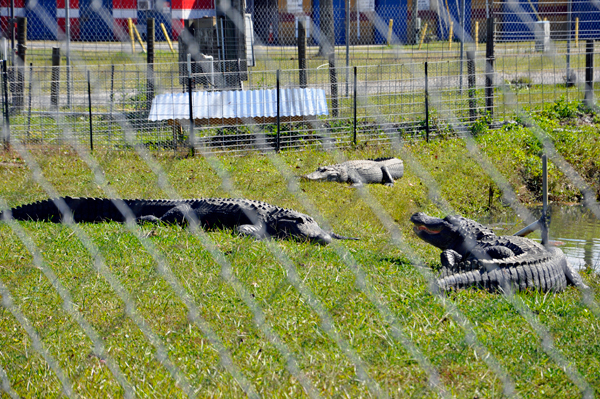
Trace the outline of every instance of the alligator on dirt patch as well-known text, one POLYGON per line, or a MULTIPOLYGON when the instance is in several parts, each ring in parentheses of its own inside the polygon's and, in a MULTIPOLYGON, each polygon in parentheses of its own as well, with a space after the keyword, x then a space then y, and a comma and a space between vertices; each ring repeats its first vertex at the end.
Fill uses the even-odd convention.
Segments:
MULTIPOLYGON (((121 211, 129 209, 137 221, 186 224, 187 217, 195 218, 203 228, 233 228, 241 234, 251 236, 259 239, 271 237, 284 238, 295 238, 302 241, 309 241, 322 244, 329 244, 333 239, 353 239, 323 231, 312 217, 294 210, 283 208, 258 201, 243 199, 209 198, 196 199, 166 200, 161 199, 153 200, 142 199, 116 200, 100 198, 86 198, 65 197, 57 199, 49 199, 13 208, 11 212, 13 218, 19 220, 27 220, 61 222, 62 214, 56 204, 65 204, 72 210, 74 222, 94 222, 111 221, 124 222, 126 219, 121 211)), ((0 220, 4 219, 0 212, 0 220)))
POLYGON ((459 216, 448 216, 443 219, 429 216, 423 213, 416 213, 411 218, 415 233, 423 240, 443 250, 441 257, 442 268, 437 284, 440 289, 444 291, 455 289, 475 287, 488 289, 492 291, 507 290, 509 286, 516 290, 524 290, 528 288, 535 290, 559 292, 569 284, 582 288, 587 288, 578 273, 569 265, 563 252, 555 247, 546 247, 530 239, 517 236, 498 236, 490 229, 472 220, 459 216))
POLYGON ((355 188, 364 184, 383 184, 387 186, 393 186, 395 180, 401 178, 404 173, 403 161, 396 158, 379 158, 372 160, 353 160, 333 165, 319 167, 315 172, 302 176, 304 179, 316 181, 324 181, 345 182, 352 183, 355 188))

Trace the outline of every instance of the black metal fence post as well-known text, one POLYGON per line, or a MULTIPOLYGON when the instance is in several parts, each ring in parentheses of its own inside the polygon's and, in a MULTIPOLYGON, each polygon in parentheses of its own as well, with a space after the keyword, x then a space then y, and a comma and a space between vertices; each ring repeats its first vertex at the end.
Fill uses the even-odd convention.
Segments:
POLYGON ((17 39, 17 55, 22 67, 24 64, 26 59, 27 39, 27 17, 16 17, 17 39))
POLYGON ((494 43, 495 21, 494 17, 487 18, 486 56, 486 69, 485 86, 486 108, 486 112, 493 118, 494 106, 494 65, 495 58, 494 53, 494 43))
POLYGON ((548 188, 547 179, 548 175, 547 168, 547 155, 543 153, 542 158, 542 168, 543 186, 542 190, 543 200, 542 216, 541 221, 541 237, 542 245, 547 246, 548 244, 548 214, 548 188))
POLYGON ((280 150, 280 71, 279 68, 276 72, 276 121, 277 125, 276 138, 276 151, 279 152, 280 150))
POLYGON ((195 154, 195 135, 194 128, 193 105, 193 92, 192 87, 193 85, 191 73, 188 73, 188 94, 189 110, 190 126, 189 124, 190 131, 188 140, 188 144, 190 149, 190 155, 193 157, 195 154))
POLYGON ((93 130, 92 111, 91 90, 91 86, 90 71, 87 71, 87 75, 88 97, 88 106, 89 116, 90 142, 90 149, 93 153, 93 130))
POLYGON ((355 146, 357 143, 357 67, 355 66, 353 67, 354 77, 353 98, 353 142, 355 146))
POLYGON ((147 18, 147 93, 146 97, 147 105, 147 109, 150 109, 152 102, 154 98, 154 89, 155 85, 154 78, 154 68, 155 46, 155 18, 147 18))
POLYGON ((335 54, 336 53, 332 52, 328 55, 329 63, 330 81, 331 89, 332 117, 338 117, 339 113, 338 95, 337 74, 335 60, 335 54))
POLYGON ((424 63, 425 85, 425 122, 426 140, 428 143, 429 139, 430 130, 429 119, 429 102, 428 81, 428 62, 424 63))
POLYGON ((470 118, 470 122, 475 122, 477 115, 477 108, 475 96, 476 92, 475 59, 475 51, 471 50, 472 51, 467 51, 467 60, 468 82, 469 111, 470 118))
POLYGON ((3 142, 5 150, 8 150, 10 145, 10 122, 9 113, 8 90, 8 80, 7 61, 2 59, 2 72, 3 94, 3 107, 4 115, 3 138, 3 142))
MULTIPOLYGON (((15 46, 14 41, 16 36, 15 25, 15 6, 14 2, 16 1, 12 0, 10 1, 9 14, 9 19, 8 19, 10 27, 11 53, 12 56, 14 56, 14 52, 15 46)), ((11 63, 12 61, 14 66, 14 58, 11 58, 11 63)))
POLYGON ((108 138, 109 142, 112 141, 113 124, 114 122, 113 118, 114 98, 114 76, 115 66, 111 65, 110 90, 110 94, 109 101, 110 101, 109 108, 109 122, 110 126, 109 130, 109 134, 108 138))
POLYGON ((298 18, 298 37, 297 42, 298 50, 299 72, 299 83, 301 88, 306 88, 307 86, 306 54, 307 41, 306 38, 305 21, 303 17, 298 18))
POLYGON ((594 42, 591 38, 586 41, 586 54, 585 58, 586 62, 585 71, 585 103, 588 107, 592 107, 594 104, 594 78, 593 80, 594 72, 594 42))
POLYGON ((53 47, 52 50, 52 58, 51 81, 51 104, 53 108, 58 108, 59 104, 60 92, 60 62, 61 56, 59 47, 53 47))
POLYGON ((24 68, 26 60, 27 26, 27 18, 23 17, 16 18, 17 22, 17 65, 13 65, 16 70, 16 78, 14 100, 14 104, 18 109, 22 109, 24 105, 24 89, 25 85, 24 72, 24 68))
POLYGON ((28 93, 28 105, 27 126, 27 137, 29 140, 31 133, 31 126, 32 104, 32 93, 33 71, 33 65, 34 64, 30 63, 29 68, 29 72, 28 93))

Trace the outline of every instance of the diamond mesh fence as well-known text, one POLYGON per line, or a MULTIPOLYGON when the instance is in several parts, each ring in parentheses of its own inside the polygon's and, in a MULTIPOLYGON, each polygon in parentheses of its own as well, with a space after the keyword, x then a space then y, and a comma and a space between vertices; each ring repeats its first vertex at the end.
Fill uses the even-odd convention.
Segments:
POLYGON ((28 168, 15 178, 3 161, 3 174, 11 185, 0 190, 0 238, 12 248, 0 264, 1 327, 6 334, 0 338, 0 392, 10 396, 125 396, 185 397, 206 396, 443 396, 535 396, 530 387, 534 382, 565 396, 593 397, 598 388, 597 336, 586 343, 585 362, 567 340, 575 329, 562 334, 544 308, 547 301, 558 301, 559 315, 586 315, 596 329, 600 315, 595 288, 581 287, 564 293, 572 302, 542 293, 515 294, 512 287, 502 287, 495 300, 471 291, 462 296, 441 293, 425 252, 407 238, 388 193, 360 186, 351 194, 306 192, 293 169, 326 149, 336 162, 346 161, 343 149, 370 144, 404 160, 410 181, 402 193, 425 199, 424 203, 402 202, 407 209, 449 214, 457 211, 429 165, 423 165, 407 147, 412 141, 446 136, 465 146, 465 163, 474 159, 491 186, 500 190, 502 206, 528 225, 537 218, 519 202, 516 190, 473 142, 479 123, 498 125, 515 120, 532 128, 542 150, 581 194, 589 211, 600 219, 597 196, 579 173, 556 151, 548 134, 523 112, 560 99, 594 101, 593 44, 584 48, 581 42, 594 39, 595 3, 488 2, 342 3, 306 10, 303 4, 270 7, 231 2, 229 7, 178 9, 175 3, 144 1, 132 5, 82 0, 76 4, 37 2, 3 5, 3 138, 18 167, 28 168), (120 197, 157 195, 176 200, 199 193, 207 196, 266 197, 308 212, 326 231, 342 228, 364 231, 375 250, 347 241, 334 241, 328 249, 305 243, 255 242, 224 231, 205 232, 195 213, 181 210, 186 228, 143 223, 120 197), (77 224, 63 196, 69 192, 110 198, 124 224, 77 224), (60 225, 13 220, 8 209, 26 198, 50 198, 63 215, 60 225), (231 156, 260 152, 260 168, 235 169, 231 156), (129 172, 116 173, 111 159, 122 158, 132 174, 152 184, 119 183, 129 172), (325 201, 336 201, 339 209, 358 203, 348 220, 322 206, 325 201), (506 331, 525 330, 527 348, 505 348, 512 342, 506 331), (77 165, 54 164, 41 154, 65 151, 77 165), (515 364, 532 351, 544 366, 515 364), (190 150, 203 155, 200 165, 178 156, 190 150), (194 183, 199 165, 214 177, 194 183), (485 36, 487 16, 494 16, 493 35, 485 36), (476 307, 482 299, 504 316, 476 307), (297 160, 286 159, 280 150, 298 150, 297 160), (24 20, 7 20, 6 15, 27 18, 27 41, 24 37, 24 20), (263 186, 241 179, 243 175, 252 174, 263 186), (178 154, 165 161, 165 148, 178 154), (300 55, 304 31, 306 59, 300 55), (258 179, 267 173, 276 184, 258 179), (511 319, 498 326, 494 317, 511 319))

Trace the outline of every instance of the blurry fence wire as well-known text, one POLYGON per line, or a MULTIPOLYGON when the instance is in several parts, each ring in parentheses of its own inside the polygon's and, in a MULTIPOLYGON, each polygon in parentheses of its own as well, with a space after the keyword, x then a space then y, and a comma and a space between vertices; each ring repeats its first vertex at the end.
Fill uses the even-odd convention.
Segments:
MULTIPOLYGON (((59 379, 62 385, 62 393, 69 398, 75 397, 72 385, 73 385, 68 376, 66 376, 59 363, 52 355, 46 347, 44 347, 41 337, 33 327, 31 323, 13 303, 13 299, 8 289, 4 283, 0 280, 0 293, 2 297, 2 304, 4 308, 8 309, 23 328, 25 329, 31 340, 32 346, 44 359, 59 379)), ((6 390, 9 392, 12 390, 6 390)))
MULTIPOLYGON (((309 145, 343 148, 355 141, 391 143, 398 150, 399 139, 449 133, 469 138, 467 128, 477 119, 486 116, 485 78, 486 60, 480 55, 471 58, 475 64, 469 69, 457 59, 457 49, 452 57, 418 62, 402 62, 402 49, 387 48, 385 29, 372 30, 372 44, 365 37, 369 31, 361 22, 374 21, 372 26, 391 27, 392 43, 411 42, 410 54, 444 53, 447 43, 434 47, 435 41, 455 28, 462 39, 474 33, 450 23, 463 18, 446 5, 446 18, 440 18, 444 6, 429 14, 420 11, 423 42, 432 29, 424 51, 418 50, 417 22, 403 25, 402 18, 375 11, 370 15, 356 14, 355 42, 359 42, 358 27, 366 48, 353 47, 354 56, 368 65, 339 66, 341 49, 338 45, 338 66, 323 57, 303 75, 299 70, 281 67, 276 58, 293 54, 281 32, 292 29, 294 20, 255 19, 255 31, 262 41, 265 59, 284 70, 245 70, 239 62, 222 60, 210 64, 213 73, 190 68, 164 46, 167 62, 154 62, 150 68, 137 56, 129 57, 127 46, 143 44, 145 31, 140 28, 140 39, 131 39, 132 27, 123 21, 102 40, 119 42, 100 45, 83 23, 78 27, 80 40, 91 40, 92 52, 82 45, 79 59, 66 67, 12 62, 2 73, 4 123, 3 136, 7 143, 13 143, 48 196, 55 197, 56 192, 27 151, 31 145, 70 145, 93 173, 95 183, 110 197, 118 197, 104 180, 102 170, 85 148, 96 146, 125 149, 134 148, 158 178, 164 193, 178 197, 158 165, 138 143, 154 148, 192 145, 206 152, 266 150, 281 174, 287 174, 272 149, 303 147, 309 145), (389 56, 391 61, 370 63, 370 45, 379 43, 376 55, 389 56), (91 53, 102 61, 122 52, 124 63, 87 62, 91 53), (244 94, 233 95, 230 87, 244 88, 244 94)), ((496 34, 504 47, 496 61, 495 120, 513 118, 513 110, 553 101, 561 96, 573 99, 583 98, 585 86, 568 81, 569 70, 583 77, 586 63, 569 36, 552 37, 548 49, 536 49, 537 39, 527 36, 517 39, 510 29, 537 33, 542 11, 540 3, 525 2, 505 8, 489 3, 492 12, 508 14, 497 20, 496 34), (522 51, 520 43, 533 43, 533 51, 522 51), (564 52, 559 51, 561 37, 567 41, 564 52), (515 15, 514 29, 506 20, 515 15)), ((165 257, 131 221, 126 226, 152 258, 171 295, 182 301, 189 313, 189 317, 213 347, 223 367, 250 397, 259 394, 215 331, 202 317, 193 293, 175 278, 165 257)), ((362 352, 337 331, 343 327, 296 273, 296 265, 280 247, 266 243, 275 260, 286 269, 286 278, 310 307, 311 317, 319 320, 318 330, 325 332, 351 362, 356 375, 373 395, 385 397, 388 393, 371 374, 362 352)), ((233 273, 225 254, 191 222, 191 231, 221 268, 219 273, 250 310, 261 333, 285 359, 288 369, 309 396, 318 395, 311 379, 300 369, 293 353, 266 320, 261 308, 233 273)), ((124 303, 125 315, 135 323, 155 349, 157 359, 189 397, 196 393, 177 365, 180 359, 170 360, 162 342, 139 315, 135 300, 105 265, 101 251, 87 235, 65 218, 65 223, 83 243, 97 273, 102 275, 124 303)), ((405 327, 365 276, 360 264, 343 248, 336 248, 341 259, 354 272, 360 288, 390 326, 391 333, 426 372, 430 387, 446 393, 434 366, 404 333, 405 327)), ((582 375, 555 348, 547 330, 523 303, 507 294, 506 299, 528 321, 543 348, 585 395, 591 390, 582 375)), ((505 395, 515 394, 512 378, 479 341, 472 325, 449 298, 438 297, 444 308, 466 333, 466 338, 503 382, 505 395)), ((73 385, 11 298, 8 288, 0 281, 3 306, 9 310, 61 381, 65 393, 74 397, 73 385)), ((407 253, 411 264, 432 280, 420 260, 403 241, 393 218, 363 189, 358 192, 386 229, 392 243, 407 253)), ((95 342, 97 353, 102 354, 104 345, 74 309, 70 309, 82 328, 95 342)), ((31 9, 46 28, 52 27, 52 16, 34 5, 31 9)), ((106 24, 117 14, 101 12, 91 26, 106 24)), ((223 182, 230 180, 223 167, 211 157, 211 164, 223 182)), ((10 377, 0 368, 4 391, 11 394, 10 377)), ((52 281, 66 305, 71 301, 58 282, 52 281)), ((25 243, 30 241, 16 223, 11 225, 25 243)), ((129 381, 120 381, 125 393, 133 394, 129 381)), ((429 189, 434 191, 437 182, 422 178, 429 189)), ((50 281, 55 276, 39 262, 50 281)), ((41 44, 40 59, 50 55, 41 44)), ((440 209, 450 210, 442 197, 440 209)), ((49 38, 59 31, 49 29, 49 38)), ((120 380, 118 367, 112 373, 120 380)), ((95 10, 81 9, 90 16, 95 10)), ((280 12, 268 16, 281 18, 280 12)), ((75 42, 69 51, 78 49, 75 42)), ((411 8, 399 9, 407 14, 411 8)))
MULTIPOLYGON (((552 358, 562 367, 567 370, 569 376, 580 388, 582 392, 589 393, 589 387, 584 379, 578 374, 577 370, 564 365, 567 360, 555 351, 549 338, 548 332, 544 330, 543 326, 539 325, 538 321, 531 318, 527 320, 534 325, 536 330, 542 340, 544 349, 548 350, 552 358)), ((102 180, 103 173, 93 159, 89 159, 89 154, 84 150, 81 142, 77 142, 77 138, 66 132, 69 128, 69 123, 65 123, 59 126, 66 142, 76 148, 78 153, 97 177, 97 185, 107 187, 102 180)), ((302 285, 299 281, 295 280, 294 265, 286 257, 286 256, 278 247, 269 246, 281 264, 284 264, 288 271, 288 275, 295 287, 299 291, 306 295, 309 302, 318 304, 318 298, 311 298, 312 294, 309 292, 305 294, 302 285)), ((486 349, 478 345, 476 336, 473 333, 467 319, 463 319, 463 316, 457 313, 453 305, 450 303, 445 305, 452 313, 452 317, 461 321, 460 326, 467 330, 470 344, 476 346, 478 351, 485 353, 486 349)), ((513 394, 513 387, 509 376, 507 376, 502 368, 498 366, 494 360, 488 356, 485 356, 490 368, 497 372, 505 384, 505 393, 509 394, 513 394)), ((320 305, 315 305, 315 312, 325 320, 322 327, 327 333, 332 323, 328 314, 323 312, 320 305)), ((340 344, 356 364, 361 365, 361 360, 353 352, 351 347, 341 341, 340 344)), ((389 215, 382 213, 376 212, 384 225, 391 225, 391 230, 395 230, 392 220, 389 215)), ((509 301, 523 313, 530 316, 529 311, 519 302, 515 302, 509 297, 509 301)), ((378 204, 373 199, 361 192, 364 201, 371 205, 374 209, 378 209, 378 204)), ((19 151, 27 162, 32 164, 33 169, 36 169, 34 161, 31 160, 23 148, 19 147, 19 151)), ((386 392, 380 392, 376 381, 371 383, 369 388, 381 396, 385 396, 386 392)), ((422 366, 427 370, 429 366, 427 360, 419 358, 420 353, 410 353, 422 362, 424 362, 422 366)), ((395 239, 398 245, 402 242, 398 240, 400 236, 393 231, 389 231, 393 241, 395 239)), ((126 134, 131 134, 131 132, 127 127, 129 123, 125 120, 122 120, 122 126, 126 134)), ((6 302, 5 306, 9 308, 14 315, 17 311, 12 303, 6 302)), ((224 182, 228 178, 217 165, 217 171, 224 182)), ((181 299, 187 295, 174 287, 173 289, 181 299)), ((223 256, 217 251, 211 251, 211 255, 218 259, 223 256)), ((410 342, 401 339, 402 344, 408 348, 412 347, 410 342)), ((357 367, 360 379, 369 378, 365 375, 360 375, 362 366, 357 367)), ((243 297, 246 296, 243 290, 236 289, 236 292, 243 297)), ((413 260, 416 267, 420 268, 420 262, 417 258, 413 260)), ((268 337, 269 328, 264 326, 261 328, 268 337)), ((335 330, 331 330, 335 341, 339 341, 339 338, 335 338, 337 334, 335 330)), ((97 249, 90 247, 89 250, 93 253, 99 253, 97 249)), ((127 306, 131 306, 132 299, 125 300, 127 306)), ((152 169, 159 176, 161 176, 161 172, 153 167, 152 169)), ((157 254, 155 258, 159 264, 161 255, 157 254)), ((356 268, 356 265, 352 265, 352 261, 348 261, 349 266, 356 268)), ((369 299, 375 302, 376 296, 370 296, 369 299)), ((246 385, 246 389, 252 392, 252 387, 246 385)), ((410 249, 402 245, 405 250, 410 254, 410 249)), ((41 173, 37 173, 35 178, 40 179, 41 173)), ((261 320, 262 316, 258 313, 257 320, 261 320)), ((52 191, 50 186, 47 191, 50 195, 52 191)), ((3 293, 4 298, 10 298, 7 294, 3 293)), ((383 112, 377 112, 378 116, 384 114, 383 112)), ((280 351, 285 354, 284 346, 280 351)), ((164 266, 159 266, 159 270, 163 270, 164 266)), ((419 71, 412 71, 415 76, 419 71)), ((369 290, 368 285, 364 288, 368 292, 369 290)), ((437 106, 441 109, 449 107, 437 106)), ((126 140, 132 139, 126 135, 126 140)), ((227 279, 231 280, 232 276, 228 276, 227 279)), ((107 191, 107 194, 111 195, 111 191, 107 191)), ((147 154, 142 154, 143 157, 147 157, 147 154)), ((393 329, 398 329, 398 326, 394 326, 393 329)), ((432 370, 433 375, 435 376, 435 370, 432 370)), ((440 299, 445 303, 446 299, 440 299)), ((165 179, 158 179, 165 182, 165 179)), ((19 321, 23 324, 26 321, 19 321)), ((386 312, 382 315, 386 317, 386 312)), ((449 111, 450 115, 454 112, 449 111)), ((20 141, 16 139, 17 144, 20 141)), ((146 161, 150 163, 151 159, 146 161)), ((291 370, 297 370, 292 367, 291 370)), ((88 242, 88 239, 83 240, 88 242)), ((252 310, 257 312, 257 309, 252 310)), ((165 362, 165 359, 160 360, 165 362)))

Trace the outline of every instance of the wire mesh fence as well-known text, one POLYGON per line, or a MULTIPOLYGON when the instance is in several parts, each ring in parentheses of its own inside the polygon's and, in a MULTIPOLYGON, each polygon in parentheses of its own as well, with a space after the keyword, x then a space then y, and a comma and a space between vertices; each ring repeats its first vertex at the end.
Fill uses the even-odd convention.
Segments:
MULTIPOLYGON (((241 57, 239 32, 246 32, 246 24, 226 13, 216 20, 210 7, 192 10, 208 18, 207 27, 178 19, 186 10, 151 2, 124 5, 80 1, 76 9, 58 1, 54 10, 42 1, 21 6, 15 17, 27 16, 30 38, 26 45, 17 31, 5 33, 3 78, 3 140, 13 148, 15 160, 1 163, 10 186, 0 189, 13 205, 25 198, 51 197, 64 216, 61 226, 15 222, 0 197, 2 244, 11 249, 1 255, 0 294, 2 298, 0 366, 1 389, 11 397, 33 395, 95 396, 99 387, 116 396, 379 396, 451 395, 528 396, 537 384, 566 396, 593 397, 598 369, 596 328, 599 315, 595 289, 573 290, 566 299, 531 292, 520 296, 507 289, 481 307, 482 296, 442 296, 422 254, 404 234, 396 202, 411 210, 429 209, 453 214, 456 205, 440 188, 439 165, 425 165, 402 145, 408 139, 450 134, 466 144, 461 162, 475 161, 493 203, 493 187, 503 192, 496 200, 526 223, 535 220, 505 176, 473 142, 472 125, 507 122, 519 115, 520 122, 534 127, 536 143, 581 194, 591 214, 600 217, 597 198, 577 171, 557 152, 547 134, 519 111, 560 99, 582 99, 595 90, 594 51, 584 54, 579 40, 593 38, 594 28, 581 18, 566 27, 561 3, 478 4, 423 2, 400 5, 361 4, 315 10, 247 7, 256 41, 241 57), (284 205, 302 208, 325 226, 352 228, 370 236, 367 246, 334 243, 330 251, 305 244, 254 243, 221 231, 204 233, 192 215, 186 214, 189 230, 138 224, 115 185, 131 195, 155 194, 175 198, 203 195, 272 197, 284 205), (372 142, 403 158, 412 174, 398 197, 368 189, 313 192, 299 186, 295 169, 317 156, 315 151, 285 159, 274 150, 314 147, 330 149, 336 161, 344 161, 340 148, 372 142), (77 226, 60 195, 67 192, 108 197, 127 222, 122 226, 77 226), (262 151, 258 162, 237 169, 214 152, 240 153, 262 151), (496 58, 474 45, 486 40, 485 16, 496 15, 496 58), (204 159, 159 159, 165 154, 147 149, 181 147, 204 152, 204 159), (69 147, 72 162, 54 164, 33 151, 69 147), (308 15, 306 68, 300 68, 295 42, 308 15), (160 43, 148 41, 148 15, 154 17, 160 43), (128 149, 98 161, 91 149, 128 149), (562 325, 547 316, 545 304, 554 300, 562 325), (321 38, 332 33, 335 57, 328 55, 321 38), (77 9, 77 24, 67 27, 64 18, 77 9), (531 351, 542 366, 523 364, 531 351), (571 328, 575 317, 594 328, 571 328), (321 206, 326 200, 336 204, 333 211, 321 206), (329 18, 332 26, 322 29, 319 21, 329 18)), ((570 3, 571 11, 582 9, 593 19, 594 9, 570 3)), ((457 185, 477 184, 470 176, 457 185)))
POLYGON ((32 3, 7 5, 3 12, 15 17, 1 19, 3 34, 2 54, 7 61, 7 99, 10 109, 6 120, 17 137, 31 137, 31 142, 49 140, 58 123, 72 122, 76 134, 96 138, 96 144, 120 148, 119 127, 124 121, 134 126, 140 141, 149 145, 172 146, 198 139, 193 145, 236 149, 254 149, 257 132, 266 137, 266 142, 290 148, 318 143, 346 145, 357 140, 384 141, 389 134, 427 136, 430 130, 452 132, 458 130, 433 107, 425 116, 425 79, 441 106, 450 105, 457 119, 469 124, 487 112, 498 122, 512 118, 506 111, 516 104, 532 108, 556 98, 576 99, 594 91, 594 70, 586 67, 586 41, 595 39, 597 6, 591 1, 571 2, 411 2, 403 5, 353 2, 316 6, 239 3, 187 10, 178 9, 181 5, 149 2, 137 4, 104 3, 60 4, 32 3), (236 118, 210 117, 191 125, 180 118, 148 121, 148 115, 156 95, 186 91, 189 58, 193 92, 240 90, 249 98, 234 106, 274 106, 275 70, 281 70, 281 89, 314 89, 326 95, 327 114, 283 116, 275 126, 272 114, 248 123, 243 118, 256 116, 251 113, 236 118), (475 71, 470 88, 466 55, 474 51, 475 71), (483 80, 491 59, 494 65, 494 83, 483 80), (50 123, 49 109, 63 121, 50 123), (488 17, 492 17, 494 31, 488 31, 488 17), (429 66, 429 77, 424 78, 425 61, 429 66), (93 107, 85 102, 89 95, 94 97, 93 107), (494 106, 486 105, 486 97, 494 100, 494 106), (87 72, 92 93, 87 93, 87 72), (374 109, 385 111, 373 118, 374 109), (190 10, 190 18, 178 18, 190 10), (496 94, 484 94, 486 86, 496 94), (255 100, 260 93, 268 97, 255 100))
MULTIPOLYGON (((292 148, 328 140, 342 146, 348 146, 355 134, 359 142, 367 140, 384 141, 388 140, 382 132, 386 126, 377 126, 372 116, 378 113, 401 136, 424 135, 425 76, 420 63, 372 67, 307 69, 304 87, 299 86, 299 70, 283 71, 247 72, 243 92, 217 90, 202 92, 213 96, 193 106, 195 146, 219 147, 224 150, 252 149, 257 132, 272 138, 280 132, 282 146, 292 148), (277 127, 277 85, 280 93, 296 93, 279 100, 283 110, 297 106, 302 109, 281 113, 277 127), (319 99, 323 108, 316 113, 309 105, 319 99)), ((125 144, 121 126, 124 122, 134 128, 140 141, 148 145, 185 146, 190 136, 188 78, 177 79, 177 67, 154 69, 150 85, 145 64, 124 66, 92 68, 71 73, 70 94, 61 76, 66 76, 66 68, 47 68, 25 67, 9 76, 26 76, 37 84, 25 84, 27 89, 18 98, 12 93, 9 117, 11 135, 26 142, 56 144, 61 142, 62 125, 70 126, 79 139, 117 148, 125 144), (89 76, 91 90, 88 94, 87 80, 89 76), (152 102, 157 111, 151 115, 152 102)), ((452 107, 462 118, 468 114, 466 80, 464 90, 457 90, 458 76, 457 62, 448 62, 441 64, 430 64, 430 88, 439 92, 444 101, 452 101, 452 107)), ((217 72, 213 74, 197 73, 191 79, 199 85, 234 81, 239 74, 217 72)), ((475 87, 476 114, 481 114, 482 92, 480 78, 479 87, 475 87)))
MULTIPOLYGON (((231 395, 257 397, 280 389, 295 390, 299 395, 316 396, 323 390, 323 367, 346 368, 351 380, 341 377, 346 391, 384 395, 389 392, 408 396, 414 389, 427 390, 444 397, 453 381, 443 374, 447 370, 426 334, 414 334, 416 326, 430 322, 421 308, 433 308, 440 320, 452 319, 426 328, 443 336, 459 335, 469 346, 445 348, 444 356, 452 357, 464 351, 475 353, 468 358, 493 376, 493 381, 477 385, 477 389, 509 395, 528 390, 528 384, 504 358, 498 361, 498 343, 489 338, 490 331, 506 331, 504 325, 475 326, 471 321, 474 303, 467 306, 433 290, 418 297, 418 304, 406 299, 407 291, 383 283, 390 275, 380 276, 363 260, 364 254, 336 244, 324 260, 324 251, 296 244, 284 248, 275 242, 264 242, 264 252, 250 249, 259 243, 237 242, 233 250, 224 246, 223 236, 163 228, 158 232, 174 240, 165 244, 131 220, 123 227, 77 226, 67 217, 50 238, 43 223, 28 223, 26 232, 4 212, 3 237, 15 246, 8 270, 0 287, 5 311, 1 316, 11 335, 3 338, 3 358, 16 358, 7 364, 3 388, 7 393, 23 392, 25 385, 15 364, 38 370, 37 359, 47 362, 55 375, 41 381, 33 375, 27 385, 36 392, 63 392, 67 395, 85 394, 102 381, 104 389, 126 396, 158 395, 187 396, 226 392, 231 395), (336 272, 344 293, 338 300, 369 307, 369 315, 358 315, 383 324, 366 333, 353 327, 337 303, 331 304, 332 290, 319 291, 313 288, 323 272, 306 268, 307 258, 312 262, 333 262, 344 269, 336 272), (392 369, 413 374, 411 386, 398 393, 397 378, 379 374, 383 356, 371 356, 371 351, 402 358, 392 369), (255 275, 248 276, 248 260, 265 257, 273 270, 260 270, 261 275, 283 272, 267 295, 256 288, 268 280, 253 281, 255 275), (339 362, 313 360, 314 346, 330 348, 339 362), (66 304, 67 315, 52 301, 50 319, 44 304, 55 290, 66 304), (27 253, 32 253, 36 268, 12 275, 15 264, 26 264, 27 253), (310 336, 318 342, 296 342, 295 336, 305 329, 293 321, 309 324, 310 336), (101 339, 78 316, 78 309, 101 329, 101 339), (71 258, 73 235, 82 245, 83 256, 71 258), (17 356, 30 339, 39 355, 17 356), (63 280, 74 293, 76 309, 58 282, 63 280), (35 287, 18 282, 31 274, 38 281, 35 287), (44 325, 41 335, 23 313, 44 325), (276 376, 265 382, 261 375, 276 369, 276 376), (88 307, 104 312, 99 322, 88 307), (388 333, 384 347, 372 346, 388 333), (38 250, 28 234, 33 234, 43 250, 38 250), (70 349, 66 350, 52 338, 66 342, 70 349), (115 264, 115 250, 128 252, 117 255, 121 260, 115 264), (143 249, 142 265, 134 260, 143 249), (44 264, 47 257, 58 275, 44 264), (366 344, 356 344, 364 335, 368 336, 366 344), (104 345, 124 350, 103 350, 104 345), (394 304, 407 300, 406 306, 394 304), (220 306, 213 308, 215 297, 220 306), (285 303, 285 310, 275 309, 285 303), (24 329, 29 338, 20 335, 24 329)), ((508 308, 519 315, 519 322, 545 363, 550 361, 569 391, 591 397, 594 374, 577 358, 573 359, 573 349, 562 341, 554 343, 547 321, 536 314, 540 305, 509 292, 497 301, 505 319, 508 308)), ((379 221, 377 239, 389 240, 388 252, 399 248, 409 260, 405 270, 396 270, 389 274, 406 274, 425 287, 432 287, 432 274, 404 238, 382 197, 363 188, 357 192, 358 199, 379 221)), ((111 172, 111 163, 101 165, 78 138, 68 134, 68 126, 62 124, 63 136, 75 153, 70 155, 90 170, 92 182, 109 198, 119 197, 106 179, 111 172)), ((169 183, 180 178, 181 171, 164 173, 168 163, 159 162, 141 146, 133 146, 144 174, 150 174, 170 198, 182 198, 169 183)), ((319 215, 319 207, 298 187, 289 166, 275 152, 266 150, 264 162, 270 164, 269 171, 281 174, 290 194, 312 215, 319 215)), ((43 194, 57 199, 56 187, 44 175, 57 166, 39 164, 28 148, 15 138, 14 149, 32 171, 29 177, 42 187, 43 194)), ((233 183, 242 172, 233 170, 221 159, 207 154, 207 165, 231 197, 245 197, 243 189, 233 183)), ((441 196, 435 201, 447 213, 453 209, 441 196)), ((552 296, 530 293, 540 300, 553 301, 552 296)), ((436 184, 423 177, 428 190, 435 191, 436 184)), ((474 148, 472 157, 485 164, 484 158, 474 148)), ((415 171, 427 170, 407 157, 415 171)), ((27 187, 10 190, 16 196, 27 187)), ((598 311, 592 300, 588 309, 598 311)), ((485 172, 494 175, 488 164, 485 172)), ((394 149, 401 153, 396 139, 394 149)))
MULTIPOLYGON (((468 61, 452 60, 433 62, 354 67, 326 67, 302 70, 223 72, 227 67, 211 62, 210 72, 196 72, 187 77, 187 63, 155 64, 150 71, 147 64, 112 65, 77 67, 10 67, 4 75, 9 91, 4 133, 31 144, 62 144, 62 130, 67 126, 81 142, 117 149, 130 148, 124 137, 124 124, 134 130, 138 142, 148 146, 168 148, 191 146, 210 151, 245 151, 261 149, 260 139, 270 147, 293 148, 334 145, 346 148, 353 143, 389 143, 391 134, 400 138, 424 138, 431 134, 462 134, 462 129, 487 116, 490 110, 486 105, 485 59, 473 59, 472 81, 468 75, 468 61), (236 86, 245 90, 223 90, 218 88, 236 86), (190 124, 190 99, 193 92, 191 116, 195 123, 190 124), (444 116, 450 110, 454 122, 444 116), (456 126, 456 120, 462 121, 463 127, 456 126)), ((500 70, 496 72, 493 116, 498 122, 515 118, 511 110, 516 106, 536 107, 563 97, 568 100, 581 99, 585 94, 585 84, 568 84, 564 59, 560 56, 506 54, 495 61, 500 70)), ((572 74, 585 77, 584 56, 572 56, 570 68, 572 74)))

